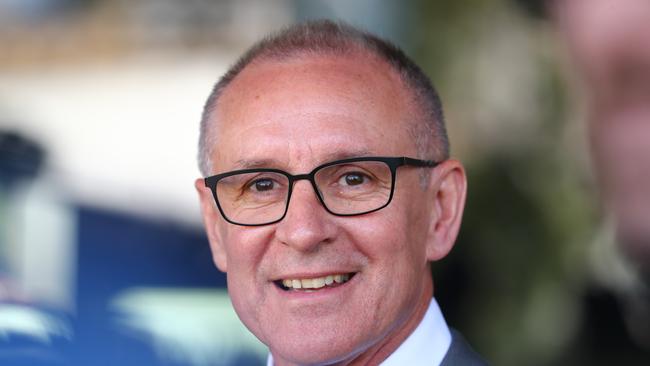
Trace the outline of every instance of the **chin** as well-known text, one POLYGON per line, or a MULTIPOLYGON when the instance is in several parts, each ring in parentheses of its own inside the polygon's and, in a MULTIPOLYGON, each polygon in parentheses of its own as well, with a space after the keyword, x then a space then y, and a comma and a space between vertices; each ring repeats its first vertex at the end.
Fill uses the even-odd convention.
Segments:
POLYGON ((273 355, 276 360, 282 360, 291 364, 308 365, 329 365, 349 361, 362 353, 365 348, 354 344, 346 334, 339 334, 334 337, 307 336, 303 336, 293 342, 286 340, 281 344, 271 345, 270 349, 273 355))

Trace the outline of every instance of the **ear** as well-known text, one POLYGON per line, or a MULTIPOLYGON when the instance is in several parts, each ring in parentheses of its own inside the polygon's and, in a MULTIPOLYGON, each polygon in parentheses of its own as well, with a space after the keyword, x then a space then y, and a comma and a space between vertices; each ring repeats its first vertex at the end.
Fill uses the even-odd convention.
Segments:
POLYGON ((217 228, 217 224, 221 218, 217 208, 210 188, 206 187, 203 179, 200 178, 195 181, 195 187, 198 192, 203 220, 205 228, 211 249, 214 263, 216 264, 217 268, 223 272, 227 272, 227 257, 225 248, 219 232, 217 228))
POLYGON ((466 196, 467 180, 463 166, 459 161, 451 159, 442 163, 432 170, 428 189, 433 200, 431 215, 431 222, 429 228, 427 246, 427 260, 436 261, 445 257, 452 249, 457 237, 462 219, 466 196))

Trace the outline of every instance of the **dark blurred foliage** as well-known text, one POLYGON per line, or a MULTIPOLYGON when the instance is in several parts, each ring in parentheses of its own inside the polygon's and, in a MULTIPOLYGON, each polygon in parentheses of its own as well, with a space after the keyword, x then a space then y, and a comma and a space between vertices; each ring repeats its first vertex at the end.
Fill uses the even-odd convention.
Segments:
POLYGON ((433 265, 436 296, 451 326, 461 330, 480 353, 494 365, 550 365, 574 353, 570 350, 581 335, 582 320, 588 318, 582 310, 583 297, 588 293, 586 278, 586 253, 598 220, 595 192, 580 169, 572 147, 565 144, 569 97, 561 68, 542 36, 536 34, 548 30, 551 26, 538 23, 544 14, 542 2, 494 0, 432 1, 412 1, 402 44, 432 79, 442 97, 452 141, 452 155, 457 156, 459 149, 467 169, 469 183, 467 205, 458 242, 449 257, 433 265), (495 119, 478 111, 491 111, 482 104, 491 89, 485 82, 483 72, 500 72, 507 78, 495 80, 494 93, 501 92, 504 84, 515 95, 521 90, 530 95, 529 105, 517 105, 518 100, 512 100, 509 107, 512 112, 497 115, 506 123, 492 127, 504 129, 495 133, 499 139, 492 141, 477 130, 482 118, 495 119), (509 73, 508 65, 493 64, 487 67, 484 57, 502 51, 501 44, 492 44, 491 31, 498 37, 510 29, 521 32, 514 41, 526 38, 528 50, 515 50, 514 57, 524 54, 527 58, 507 60, 514 65, 531 61, 535 63, 527 66, 534 71, 527 80, 518 80, 509 73), (500 145, 500 141, 515 141, 521 139, 521 143, 500 145), (513 22, 499 30, 499 21, 513 22), (528 135, 521 133, 525 128, 533 132, 528 135), (507 126, 524 127, 510 130, 507 126), (468 116, 474 120, 458 120, 468 116), (454 132, 467 133, 459 137, 454 132))
POLYGON ((552 0, 513 0, 516 4, 526 11, 529 15, 533 17, 542 19, 547 17, 548 5, 552 0))
POLYGON ((414 51, 414 56, 427 70, 434 80, 439 80, 435 76, 443 71, 454 59, 454 54, 451 50, 459 43, 466 42, 472 31, 472 25, 467 9, 471 8, 480 13, 480 9, 489 5, 490 0, 444 1, 419 1, 414 1, 416 10, 411 12, 418 27, 412 27, 408 39, 407 47, 414 51), (419 60, 427 60, 423 62, 419 60))
POLYGON ((536 74, 527 80, 503 80, 504 84, 512 83, 511 88, 526 90, 534 97, 530 106, 518 106, 513 99, 512 114, 502 114, 501 119, 521 118, 522 114, 514 113, 519 107, 530 110, 522 123, 535 131, 532 137, 519 137, 518 131, 505 129, 498 132, 514 140, 521 138, 526 142, 509 146, 493 145, 487 148, 475 148, 485 143, 485 138, 471 128, 467 136, 460 136, 470 145, 463 160, 466 164, 469 184, 467 204, 459 239, 450 256, 432 266, 436 286, 435 293, 452 327, 460 329, 480 353, 495 365, 617 364, 626 365, 645 365, 650 355, 632 342, 624 324, 625 314, 618 298, 590 281, 588 255, 600 221, 598 195, 574 154, 577 149, 566 138, 570 107, 569 88, 562 72, 562 67, 539 33, 552 33, 552 24, 545 21, 545 1, 468 0, 453 2, 417 1, 418 27, 413 28, 411 47, 415 57, 438 86, 447 109, 453 149, 455 123, 477 126, 483 116, 464 112, 482 107, 475 104, 480 75, 475 67, 481 64, 482 47, 492 52, 485 36, 498 20, 485 21, 505 11, 511 14, 521 32, 531 31, 528 40, 536 74), (453 66, 459 62, 471 66, 458 73, 453 66), (458 116, 470 116, 479 120, 458 121, 458 116))

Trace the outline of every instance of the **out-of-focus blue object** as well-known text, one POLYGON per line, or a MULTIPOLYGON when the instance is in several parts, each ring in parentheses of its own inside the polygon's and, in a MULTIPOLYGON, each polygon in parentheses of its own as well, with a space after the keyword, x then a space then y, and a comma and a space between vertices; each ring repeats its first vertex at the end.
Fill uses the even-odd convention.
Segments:
POLYGON ((225 276, 214 267, 207 239, 199 228, 190 228, 163 221, 155 221, 87 207, 79 207, 79 242, 77 296, 78 310, 75 327, 75 344, 71 357, 75 365, 194 365, 198 366, 243 365, 263 365, 265 351, 247 332, 235 317, 225 293, 225 276))
POLYGON ((149 339, 158 358, 171 362, 198 365, 228 365, 241 364, 244 355, 251 358, 250 364, 257 358, 260 363, 266 358, 267 348, 244 327, 234 311, 227 293, 226 289, 148 288, 134 288, 124 292, 113 301, 112 307, 117 313, 115 324, 122 332, 136 338, 149 339))
POLYGON ((225 276, 215 268, 209 246, 202 229, 161 219, 154 219, 69 202, 58 196, 48 204, 66 206, 63 210, 32 216, 23 213, 43 210, 47 205, 26 208, 27 202, 40 201, 53 197, 36 195, 25 201, 20 199, 34 187, 48 186, 46 175, 40 176, 45 158, 45 150, 39 144, 13 132, 0 133, 0 219, 21 212, 11 220, 0 220, 0 366, 102 366, 181 365, 194 366, 261 365, 265 364, 266 350, 243 326, 232 309, 227 293, 225 276), (26 291, 23 263, 27 252, 31 253, 30 284, 57 284, 66 279, 38 278, 39 273, 48 276, 54 261, 60 260, 74 272, 69 301, 47 303, 47 297, 39 300, 38 293, 26 291), (62 253, 55 244, 63 241, 71 244, 70 257, 53 258, 52 253, 62 253), (42 231, 30 241, 22 240, 21 231, 42 231), (48 230, 62 222, 69 223, 65 230, 48 230), (51 218, 51 213, 72 216, 65 220, 51 218))
POLYGON ((6 304, 0 304, 0 365, 40 365, 44 366, 67 365, 68 363, 64 354, 65 349, 69 347, 72 336, 70 326, 65 315, 54 311, 24 304, 6 304))

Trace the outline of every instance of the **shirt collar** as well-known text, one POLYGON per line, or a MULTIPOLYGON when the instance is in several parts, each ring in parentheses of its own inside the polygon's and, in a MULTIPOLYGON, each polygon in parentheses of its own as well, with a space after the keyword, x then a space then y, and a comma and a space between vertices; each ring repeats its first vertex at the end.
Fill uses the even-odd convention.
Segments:
POLYGON ((426 313, 419 325, 399 347, 385 360, 381 364, 381 366, 390 366, 409 365, 416 366, 425 365, 429 366, 434 365, 439 365, 442 361, 448 350, 451 344, 452 337, 449 329, 443 316, 437 301, 433 298, 430 303, 426 313))
MULTIPOLYGON (((429 366, 434 365, 440 365, 451 344, 452 336, 436 300, 432 298, 426 313, 418 326, 400 346, 385 360, 381 364, 381 366, 396 366, 409 365, 416 366, 425 365, 429 366)), ((270 352, 267 361, 267 366, 273 366, 273 359, 270 352)))

